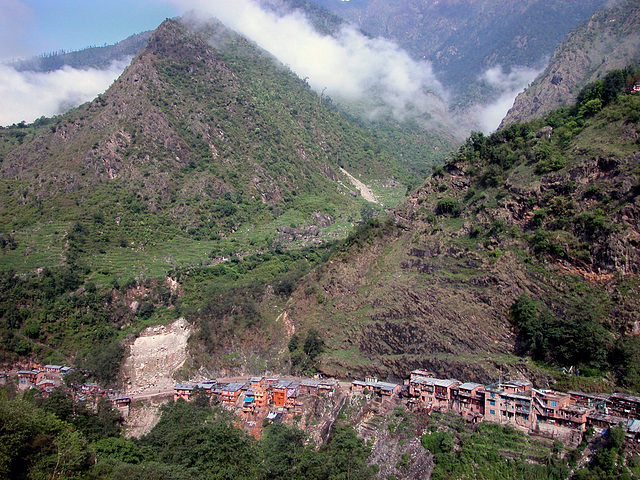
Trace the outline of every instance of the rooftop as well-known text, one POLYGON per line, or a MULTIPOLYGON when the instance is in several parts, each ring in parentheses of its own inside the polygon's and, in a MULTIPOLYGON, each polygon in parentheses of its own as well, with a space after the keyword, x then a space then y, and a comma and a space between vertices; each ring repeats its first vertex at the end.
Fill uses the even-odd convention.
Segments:
POLYGON ((504 382, 503 385, 505 386, 524 387, 531 386, 531 382, 527 381, 519 380, 509 380, 511 381, 504 382))
POLYGON ((195 387, 194 385, 186 384, 177 384, 175 385, 174 386, 174 390, 188 390, 190 391, 194 389, 195 387))
POLYGON ((587 393, 576 391, 569 391, 568 393, 575 396, 586 398, 594 400, 608 400, 610 396, 610 394, 600 393, 587 393))
POLYGON ((468 390, 470 391, 475 389, 479 387, 484 387, 484 385, 472 382, 468 382, 461 384, 458 388, 462 390, 468 390))
POLYGON ((207 382, 205 383, 199 383, 195 386, 198 388, 200 388, 206 390, 210 390, 216 386, 217 382, 213 383, 214 382, 207 382))
POLYGON ((244 383, 239 383, 235 382, 237 383, 231 383, 223 387, 222 390, 226 392, 236 392, 242 389, 245 385, 244 383))
POLYGON ((640 403, 640 397, 621 393, 613 393, 610 397, 611 399, 616 398, 618 398, 629 402, 640 403))
POLYGON ((426 377, 421 377, 412 381, 412 383, 416 383, 424 385, 431 385, 443 387, 447 388, 457 383, 462 383, 457 380, 453 379, 442 379, 426 377))

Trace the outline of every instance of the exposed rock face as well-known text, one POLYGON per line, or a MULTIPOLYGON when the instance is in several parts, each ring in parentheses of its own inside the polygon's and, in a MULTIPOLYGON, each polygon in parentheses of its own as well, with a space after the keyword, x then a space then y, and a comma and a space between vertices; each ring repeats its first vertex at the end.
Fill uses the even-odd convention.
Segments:
POLYGON ((126 379, 126 391, 131 394, 153 393, 172 389, 175 382, 174 375, 187 359, 187 341, 193 330, 191 326, 185 319, 181 318, 166 326, 147 327, 130 347, 129 355, 125 361, 124 372, 126 379))
POLYGON ((640 5, 635 1, 626 1, 596 13, 591 19, 571 33, 567 39, 556 50, 546 70, 533 84, 517 97, 502 123, 501 127, 512 123, 541 117, 560 107, 572 104, 583 86, 602 77, 610 70, 624 68, 640 59, 640 5))

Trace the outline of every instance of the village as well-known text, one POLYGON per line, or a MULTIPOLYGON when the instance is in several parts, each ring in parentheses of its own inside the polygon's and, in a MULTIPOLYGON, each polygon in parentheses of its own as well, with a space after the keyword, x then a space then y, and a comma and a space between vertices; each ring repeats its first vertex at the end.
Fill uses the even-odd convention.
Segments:
MULTIPOLYGON (((284 378, 264 376, 213 380, 192 384, 175 384, 172 391, 161 391, 152 395, 164 400, 191 401, 198 397, 203 398, 211 405, 219 405, 237 416, 238 424, 257 437, 266 421, 292 423, 295 418, 299 419, 320 399, 333 400, 333 404, 342 403, 349 397, 357 396, 376 406, 391 408, 401 405, 410 410, 424 413, 452 411, 464 417, 467 422, 476 423, 484 421, 512 426, 528 433, 569 441, 577 440, 590 426, 597 433, 615 426, 623 426, 629 441, 635 443, 640 442, 640 397, 621 393, 586 393, 574 391, 564 392, 534 388, 530 381, 522 380, 509 380, 487 385, 450 379, 436 378, 433 373, 423 370, 414 370, 402 384, 379 381, 373 377, 349 382, 320 378, 284 378)), ((29 368, 0 373, 0 385, 5 385, 13 379, 19 390, 36 389, 46 396, 64 383, 63 378, 73 368, 57 365, 33 365, 29 368)), ((145 395, 128 395, 116 390, 105 390, 95 383, 70 384, 75 400, 94 408, 100 398, 105 397, 127 418, 137 402, 145 400, 145 395)))

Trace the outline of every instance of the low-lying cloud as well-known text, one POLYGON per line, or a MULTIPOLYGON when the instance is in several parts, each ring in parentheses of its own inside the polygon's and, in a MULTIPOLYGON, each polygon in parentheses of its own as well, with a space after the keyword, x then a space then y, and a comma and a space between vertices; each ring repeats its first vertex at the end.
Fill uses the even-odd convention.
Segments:
POLYGON ((317 32, 303 14, 296 11, 283 15, 262 9, 254 0, 174 0, 185 9, 193 9, 202 16, 215 17, 227 26, 253 41, 295 72, 300 78, 306 78, 309 84, 316 92, 325 94, 339 101, 370 101, 373 96, 391 110, 398 119, 408 116, 440 115, 446 108, 442 99, 446 97, 445 90, 436 78, 428 61, 417 62, 390 40, 367 37, 350 26, 343 27, 336 36, 325 35, 317 32))
POLYGON ((75 69, 67 66, 55 71, 46 73, 25 71, 19 72, 9 66, 0 64, 0 125, 5 126, 23 121, 29 123, 42 116, 54 116, 94 98, 100 93, 104 92, 121 73, 130 62, 130 58, 114 61, 107 69, 75 69))
POLYGON ((472 107, 473 115, 477 120, 479 127, 483 132, 488 133, 497 129, 505 115, 512 106, 517 95, 521 92, 540 74, 542 70, 528 67, 514 68, 508 73, 504 72, 502 66, 496 66, 484 72, 479 79, 485 81, 499 93, 499 97, 493 103, 472 107))

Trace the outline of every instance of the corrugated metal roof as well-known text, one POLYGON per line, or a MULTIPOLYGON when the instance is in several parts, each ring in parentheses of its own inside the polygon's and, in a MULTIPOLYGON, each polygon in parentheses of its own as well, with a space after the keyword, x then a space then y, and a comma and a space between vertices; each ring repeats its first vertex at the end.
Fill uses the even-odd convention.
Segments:
POLYGON ((501 397, 520 399, 532 401, 532 397, 514 393, 501 393, 501 397))
POLYGON ((640 420, 633 420, 631 424, 629 425, 628 430, 629 432, 636 433, 640 433, 640 420))
POLYGON ((174 390, 192 390, 196 387, 194 385, 186 384, 177 384, 175 385, 174 386, 174 390))
POLYGON ((621 393, 614 393, 609 397, 612 398, 618 398, 629 402, 640 403, 640 397, 621 393))
POLYGON ((456 383, 462 383, 457 380, 453 379, 442 379, 434 378, 422 377, 415 380, 411 383, 417 383, 421 384, 438 386, 443 387, 449 387, 456 383))
POLYGON ((526 386, 530 386, 531 384, 531 382, 520 380, 509 380, 511 381, 504 382, 503 385, 509 385, 521 387, 526 386))
POLYGON ((471 391, 472 390, 479 387, 484 387, 484 385, 476 383, 471 382, 467 382, 462 384, 457 387, 462 390, 467 390, 471 391))
POLYGON ((217 384, 213 383, 199 383, 195 386, 197 387, 206 390, 210 390, 217 384))
POLYGON ((569 394, 581 397, 598 400, 605 400, 609 399, 610 395, 611 394, 597 393, 587 393, 576 391, 568 391, 569 394))
POLYGON ((315 387, 317 388, 321 382, 319 380, 309 379, 307 380, 302 380, 301 382, 301 386, 315 387))
POLYGON ((226 391, 235 392, 242 389, 245 385, 244 383, 231 383, 222 388, 223 391, 226 391))

